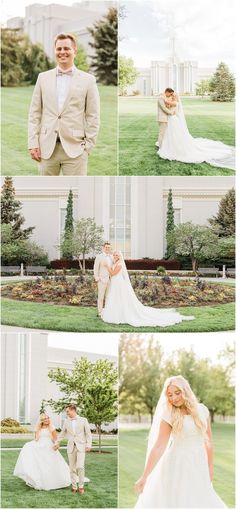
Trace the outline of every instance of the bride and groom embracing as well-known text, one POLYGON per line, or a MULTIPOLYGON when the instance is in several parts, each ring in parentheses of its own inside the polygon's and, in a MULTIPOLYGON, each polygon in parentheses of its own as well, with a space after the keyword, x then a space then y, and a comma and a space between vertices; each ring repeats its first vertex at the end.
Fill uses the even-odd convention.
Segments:
POLYGON ((72 492, 84 495, 84 483, 89 481, 85 476, 85 459, 86 453, 90 451, 92 446, 92 437, 88 422, 86 418, 77 415, 77 410, 75 404, 69 404, 66 409, 67 418, 65 420, 61 433, 57 437, 57 432, 48 415, 42 413, 36 427, 34 440, 26 443, 23 447, 19 455, 14 471, 13 475, 24 480, 27 485, 37 490, 43 490, 48 491, 67 487, 72 485, 72 492), (58 450, 60 442, 66 436, 68 440, 67 445, 68 465, 58 450))
POLYGON ((184 320, 191 320, 195 317, 189 316, 183 316, 174 309, 158 309, 146 306, 141 303, 136 296, 131 284, 128 272, 122 253, 119 251, 112 252, 110 242, 105 242, 103 246, 103 251, 96 256, 94 266, 94 278, 97 284, 98 290, 98 314, 104 322, 115 324, 128 324, 135 327, 148 326, 153 327, 157 326, 164 327, 173 325, 181 322, 184 320))
POLYGON ((155 145, 159 148, 157 154, 163 159, 174 161, 179 161, 185 163, 201 163, 205 162, 216 167, 231 169, 235 170, 235 147, 226 145, 220 141, 216 141, 203 138, 196 138, 192 137, 188 129, 182 104, 180 96, 171 88, 166 88, 164 93, 159 96, 158 101, 158 113, 157 118, 159 125, 159 138, 155 145))

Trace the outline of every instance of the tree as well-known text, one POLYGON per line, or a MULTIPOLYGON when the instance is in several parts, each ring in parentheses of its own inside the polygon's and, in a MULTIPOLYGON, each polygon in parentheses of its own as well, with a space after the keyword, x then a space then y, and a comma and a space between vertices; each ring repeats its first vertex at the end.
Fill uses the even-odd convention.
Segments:
POLYGON ((52 68, 53 64, 48 57, 44 51, 43 47, 40 43, 32 44, 28 37, 25 35, 21 45, 22 47, 22 68, 25 74, 24 81, 25 81, 31 84, 35 84, 37 80, 39 73, 46 71, 52 68))
POLYGON ((232 101, 235 95, 235 82, 233 74, 230 71, 228 67, 225 63, 221 62, 218 66, 210 82, 210 88, 211 96, 213 101, 219 101, 221 102, 232 101))
POLYGON ((17 86, 25 82, 34 84, 36 82, 39 72, 45 71, 52 68, 52 63, 47 56, 42 47, 39 43, 35 44, 32 44, 28 37, 20 33, 19 29, 2 29, 2 86, 17 86))
POLYGON ((105 16, 94 24, 93 27, 88 29, 94 40, 95 41, 88 44, 95 50, 95 54, 92 58, 92 67, 94 70, 99 82, 108 85, 117 85, 117 58, 118 36, 118 29, 117 8, 111 7, 105 16))
POLYGON ((25 37, 19 33, 21 32, 17 29, 2 28, 1 33, 1 52, 2 74, 2 86, 16 86, 20 84, 25 79, 25 74, 22 68, 22 52, 20 44, 25 37))
POLYGON ((2 265, 17 265, 23 263, 29 265, 33 264, 46 265, 48 264, 48 257, 46 251, 40 246, 36 243, 28 239, 21 237, 15 239, 14 234, 11 224, 3 224, 1 230, 1 247, 2 265))
POLYGON ((68 404, 73 403, 77 405, 82 416, 86 417, 91 424, 94 424, 99 435, 99 452, 101 452, 101 439, 102 425, 111 423, 117 417, 117 389, 118 375, 117 370, 112 362, 104 359, 100 359, 93 363, 83 356, 80 360, 75 359, 73 363, 73 367, 70 372, 63 368, 59 368, 49 371, 48 375, 51 381, 56 383, 63 395, 61 399, 57 400, 49 400, 48 403, 58 413, 64 410, 68 404))
POLYGON ((1 224, 10 224, 12 228, 11 234, 12 240, 21 239, 28 239, 32 233, 35 227, 29 227, 23 230, 22 225, 24 224, 25 220, 23 216, 20 212, 22 206, 20 201, 15 199, 15 189, 14 189, 12 177, 5 177, 5 179, 2 190, 1 211, 1 224))
POLYGON ((174 258, 175 254, 174 250, 171 247, 168 243, 168 235, 173 231, 175 227, 174 220, 174 211, 172 195, 172 191, 173 190, 169 189, 168 196, 167 212, 167 216, 166 235, 167 240, 166 259, 170 259, 174 258))
POLYGON ((71 249, 71 252, 74 258, 78 259, 81 271, 85 274, 85 262, 86 256, 90 254, 92 255, 96 254, 101 250, 103 242, 103 226, 97 226, 95 222, 94 218, 83 218, 75 222, 73 231, 72 240, 65 239, 65 235, 63 235, 61 245, 63 245, 65 250, 71 249))
POLYGON ((230 237, 221 237, 219 240, 219 244, 218 246, 219 250, 218 254, 219 258, 224 259, 224 258, 235 259, 235 235, 234 235, 230 237))
POLYGON ((70 189, 67 201, 66 215, 64 231, 64 240, 62 244, 62 255, 63 259, 69 260, 73 260, 72 246, 73 232, 74 228, 73 219, 73 193, 70 189))
POLYGON ((205 382, 204 398, 204 402, 208 408, 211 416, 211 421, 213 424, 215 414, 222 415, 234 415, 234 388, 230 385, 227 373, 225 369, 221 366, 212 366, 210 369, 208 378, 205 382))
POLYGON ((220 237, 229 237, 235 234, 235 191, 232 187, 220 201, 218 210, 217 215, 209 219, 209 222, 214 229, 220 237))
POLYGON ((132 58, 128 58, 124 56, 119 56, 119 83, 120 95, 124 95, 128 86, 128 85, 132 85, 136 81, 138 74, 138 73, 134 65, 132 58))
POLYGON ((177 225, 173 231, 168 234, 168 243, 171 249, 175 251, 176 255, 184 256, 188 256, 191 258, 192 266, 192 270, 196 272, 199 261, 206 259, 210 259, 213 260, 217 258, 219 250, 218 235, 207 226, 196 225, 191 222, 187 222, 182 224, 177 225))
POLYGON ((207 95, 209 95, 210 91, 210 80, 208 79, 204 79, 202 80, 196 84, 196 95, 198 96, 202 96, 202 98, 207 95))
MULTIPOLYGON (((122 335, 120 343, 120 389, 121 399, 125 394, 129 400, 129 404, 133 399, 133 405, 139 405, 142 408, 146 408, 152 422, 155 408, 161 392, 164 380, 161 373, 163 353, 159 344, 151 336, 148 341, 144 341, 142 335, 122 335)), ((123 405, 123 411, 125 411, 125 405, 123 405)), ((135 407, 133 406, 133 414, 135 407)))
POLYGON ((79 69, 86 72, 89 70, 89 65, 87 61, 87 55, 85 50, 83 46, 79 44, 77 46, 77 51, 76 56, 74 62, 75 66, 79 69))

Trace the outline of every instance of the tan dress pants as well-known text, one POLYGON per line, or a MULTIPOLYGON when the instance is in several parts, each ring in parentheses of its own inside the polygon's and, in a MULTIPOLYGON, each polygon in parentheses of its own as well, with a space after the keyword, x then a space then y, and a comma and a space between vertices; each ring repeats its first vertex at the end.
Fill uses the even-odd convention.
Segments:
POLYGON ((41 159, 41 162, 39 164, 40 174, 44 176, 58 176, 61 172, 63 176, 87 175, 87 171, 88 153, 85 151, 79 156, 75 158, 69 158, 65 152, 63 148, 61 143, 56 143, 54 151, 52 155, 49 159, 41 159))
POLYGON ((70 472, 72 485, 72 488, 77 488, 77 479, 79 479, 79 486, 80 488, 84 486, 85 467, 85 452, 79 452, 75 444, 72 453, 68 453, 68 456, 70 472))
POLYGON ((164 135, 167 127, 167 122, 159 122, 159 134, 158 138, 159 148, 161 147, 163 140, 164 135))
POLYGON ((98 298, 97 302, 98 312, 99 316, 101 316, 102 310, 104 305, 104 301, 106 297, 110 282, 110 279, 105 280, 103 279, 102 281, 98 281, 98 298))

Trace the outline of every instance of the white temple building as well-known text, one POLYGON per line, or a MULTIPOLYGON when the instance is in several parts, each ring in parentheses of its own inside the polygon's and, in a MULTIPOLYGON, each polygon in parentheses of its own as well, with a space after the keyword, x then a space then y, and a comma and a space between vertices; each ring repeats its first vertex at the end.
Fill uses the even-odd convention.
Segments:
POLYGON ((34 176, 28 176, 26 180, 21 177, 14 177, 13 182, 16 193, 16 198, 22 202, 22 213, 25 218, 25 226, 36 226, 31 238, 47 250, 50 260, 60 257, 59 246, 60 236, 64 229, 67 201, 69 190, 73 190, 74 216, 75 220, 85 217, 94 217, 97 225, 102 225, 104 230, 104 240, 110 240, 113 248, 122 250, 126 259, 151 258, 162 259, 165 253, 166 245, 165 237, 168 190, 172 189, 175 218, 175 224, 191 221, 196 224, 209 224, 208 219, 217 213, 219 202, 229 189, 234 187, 234 177, 186 177, 165 176, 133 177, 48 177, 44 179, 34 176))
POLYGON ((116 6, 116 2, 108 0, 87 0, 76 2, 69 6, 53 3, 46 5, 39 3, 29 4, 25 9, 25 18, 12 18, 7 21, 7 28, 20 28, 24 33, 28 35, 32 43, 41 43, 46 53, 50 59, 54 60, 54 39, 57 34, 63 32, 68 32, 76 35, 79 43, 85 50, 90 57, 93 53, 93 49, 88 45, 92 38, 87 27, 92 27, 94 23, 104 16, 107 12, 109 7, 116 6))

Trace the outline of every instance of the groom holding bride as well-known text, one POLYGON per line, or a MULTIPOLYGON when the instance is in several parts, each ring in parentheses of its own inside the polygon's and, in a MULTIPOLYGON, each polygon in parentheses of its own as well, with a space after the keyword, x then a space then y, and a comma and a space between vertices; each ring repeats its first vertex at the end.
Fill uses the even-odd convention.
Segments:
POLYGON ((98 297, 97 301, 98 311, 98 315, 105 323, 118 324, 128 324, 137 327, 146 326, 153 327, 157 326, 164 327, 182 322, 182 320, 192 320, 193 317, 184 316, 173 309, 158 309, 145 306, 138 300, 133 289, 122 253, 118 251, 111 252, 111 246, 109 242, 105 242, 101 253, 96 256, 94 264, 94 278, 98 288, 98 297))

